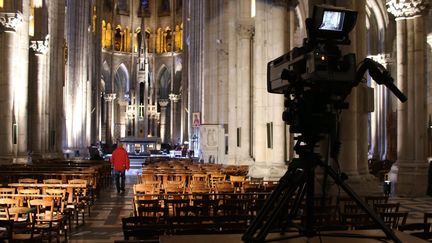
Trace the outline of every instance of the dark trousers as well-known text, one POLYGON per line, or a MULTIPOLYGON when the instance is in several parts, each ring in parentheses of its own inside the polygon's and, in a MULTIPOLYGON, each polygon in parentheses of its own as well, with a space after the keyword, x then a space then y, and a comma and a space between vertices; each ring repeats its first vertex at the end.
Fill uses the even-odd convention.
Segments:
POLYGON ((124 191, 125 189, 125 171, 115 171, 115 176, 116 188, 119 193, 120 190, 124 191))

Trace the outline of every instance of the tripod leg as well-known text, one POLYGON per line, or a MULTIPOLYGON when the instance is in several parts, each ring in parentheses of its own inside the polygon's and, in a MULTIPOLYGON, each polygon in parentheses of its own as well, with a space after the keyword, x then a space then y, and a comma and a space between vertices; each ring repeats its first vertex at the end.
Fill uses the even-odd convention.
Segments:
POLYGON ((328 166, 321 163, 321 166, 323 166, 328 174, 334 179, 335 183, 341 187, 364 211, 366 211, 369 216, 373 219, 375 223, 377 223, 386 235, 386 236, 392 240, 397 243, 402 243, 392 230, 388 227, 378 215, 368 206, 366 204, 340 177, 333 169, 328 166))
POLYGON ((304 187, 304 183, 306 183, 307 173, 301 169, 291 169, 282 177, 278 185, 275 189, 271 195, 267 200, 263 208, 259 212, 256 218, 252 222, 242 237, 242 240, 246 242, 263 242, 271 227, 278 216, 283 207, 287 205, 288 200, 290 200, 296 191, 304 187))

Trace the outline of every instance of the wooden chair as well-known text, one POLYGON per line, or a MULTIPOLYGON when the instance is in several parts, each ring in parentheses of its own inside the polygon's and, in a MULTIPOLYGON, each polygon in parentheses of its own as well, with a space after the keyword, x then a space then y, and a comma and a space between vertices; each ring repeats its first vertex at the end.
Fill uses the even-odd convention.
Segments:
POLYGON ((18 189, 18 194, 23 195, 21 196, 20 197, 20 206, 27 206, 28 204, 28 200, 33 199, 35 195, 39 195, 40 193, 40 189, 38 188, 29 188, 25 189, 18 189))
POLYGON ((234 188, 235 192, 244 192, 243 187, 245 180, 245 176, 237 176, 231 175, 229 178, 229 179, 231 183, 234 188))
POLYGON ((71 231, 72 223, 73 210, 68 210, 66 209, 67 203, 68 193, 67 195, 66 189, 54 188, 49 188, 44 192, 48 195, 52 195, 53 196, 54 204, 54 211, 58 212, 59 213, 63 216, 62 229, 60 230, 64 230, 65 234, 65 235, 66 240, 68 236, 67 233, 68 230, 71 231))
POLYGON ((68 203, 66 207, 69 210, 73 211, 74 216, 76 221, 76 225, 79 225, 79 220, 81 214, 81 219, 82 224, 85 224, 85 210, 87 207, 88 211, 88 212, 89 217, 91 213, 90 210, 91 204, 91 200, 88 194, 88 185, 87 180, 83 179, 73 179, 68 181, 68 184, 79 184, 86 185, 83 187, 72 187, 72 201, 68 203))
POLYGON ((191 178, 191 182, 203 182, 207 184, 209 183, 208 175, 203 173, 193 173, 191 178))
POLYGON ((9 210, 10 207, 14 207, 19 206, 19 200, 14 198, 0 198, 0 220, 9 220, 11 219, 10 215, 9 210))
POLYGON ((222 174, 218 173, 212 173, 210 174, 209 175, 209 184, 212 189, 215 189, 216 183, 219 182, 225 181, 226 176, 222 174))
POLYGON ((163 216, 164 211, 160 204, 159 200, 157 199, 152 199, 148 200, 139 200, 135 201, 136 207, 137 213, 136 211, 136 216, 145 217, 159 217, 163 216))
POLYGON ((36 211, 32 210, 27 207, 23 207, 17 206, 19 207, 13 207, 9 208, 9 212, 14 221, 13 225, 12 242, 31 242, 29 243, 38 242, 42 242, 42 235, 36 230, 35 226, 36 220, 34 220, 36 217, 36 211))
POLYGON ((397 229, 399 225, 404 225, 406 222, 408 216, 408 212, 383 212, 385 213, 380 213, 380 215, 385 223, 389 225, 392 229, 397 229))
POLYGON ((50 197, 48 197, 41 199, 33 199, 29 201, 29 208, 35 208, 36 212, 35 217, 36 222, 35 223, 35 227, 42 232, 42 237, 47 236, 48 242, 51 242, 54 235, 57 239, 57 242, 60 242, 60 238, 63 220, 63 216, 61 213, 54 210, 54 199, 50 197))

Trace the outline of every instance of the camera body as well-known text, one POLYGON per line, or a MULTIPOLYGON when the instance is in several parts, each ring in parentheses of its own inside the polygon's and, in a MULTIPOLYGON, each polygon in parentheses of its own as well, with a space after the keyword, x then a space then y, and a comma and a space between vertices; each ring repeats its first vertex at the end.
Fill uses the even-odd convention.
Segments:
POLYGON ((338 46, 351 44, 347 34, 353 29, 357 16, 357 12, 332 6, 321 5, 314 7, 313 17, 306 20, 306 25, 308 36, 302 47, 292 49, 291 51, 269 62, 267 66, 267 92, 285 95, 285 110, 283 114, 283 120, 290 125, 290 133, 329 133, 335 121, 335 109, 347 108, 347 104, 343 101, 352 88, 356 75, 356 57, 352 52, 343 56, 338 46))

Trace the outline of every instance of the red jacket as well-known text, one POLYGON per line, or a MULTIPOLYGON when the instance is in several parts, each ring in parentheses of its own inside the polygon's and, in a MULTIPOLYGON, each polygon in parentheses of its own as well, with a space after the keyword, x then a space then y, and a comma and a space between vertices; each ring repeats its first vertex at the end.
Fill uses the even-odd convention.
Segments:
POLYGON ((120 171, 129 170, 130 166, 130 162, 128 156, 128 155, 125 149, 121 147, 117 147, 112 154, 111 162, 112 162, 115 171, 120 171))

